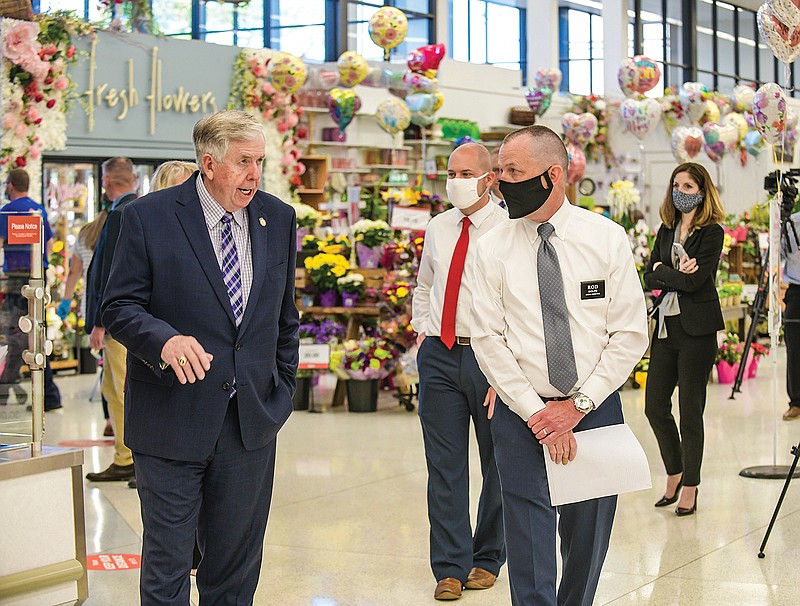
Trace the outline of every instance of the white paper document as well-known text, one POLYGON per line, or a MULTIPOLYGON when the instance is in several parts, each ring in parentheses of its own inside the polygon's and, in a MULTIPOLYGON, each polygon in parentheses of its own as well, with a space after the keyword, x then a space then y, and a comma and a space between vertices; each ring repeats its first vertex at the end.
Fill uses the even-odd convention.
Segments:
POLYGON ((627 424, 618 424, 574 433, 578 446, 576 459, 565 466, 551 461, 548 449, 544 446, 544 452, 551 504, 557 506, 607 496, 651 488, 652 484, 647 458, 639 442, 627 424))

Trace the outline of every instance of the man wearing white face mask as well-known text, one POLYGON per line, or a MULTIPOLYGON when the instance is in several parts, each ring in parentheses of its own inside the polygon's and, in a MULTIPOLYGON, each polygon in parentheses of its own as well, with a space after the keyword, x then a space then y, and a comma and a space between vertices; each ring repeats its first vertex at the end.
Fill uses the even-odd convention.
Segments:
POLYGON ((414 292, 412 325, 418 333, 418 363, 420 379, 419 412, 423 433, 428 471, 428 506, 430 526, 430 561, 437 584, 434 596, 438 600, 452 600, 460 597, 463 589, 487 589, 493 585, 505 558, 500 489, 489 422, 483 405, 489 386, 478 366, 470 342, 470 317, 472 305, 472 267, 478 238, 508 218, 507 212, 490 200, 489 192, 498 177, 491 169, 490 155, 483 145, 472 143, 459 146, 449 157, 447 194, 454 207, 434 218, 428 225, 416 288, 414 292), (469 433, 470 417, 474 423, 481 463, 483 481, 474 535, 470 523, 469 500, 469 433))

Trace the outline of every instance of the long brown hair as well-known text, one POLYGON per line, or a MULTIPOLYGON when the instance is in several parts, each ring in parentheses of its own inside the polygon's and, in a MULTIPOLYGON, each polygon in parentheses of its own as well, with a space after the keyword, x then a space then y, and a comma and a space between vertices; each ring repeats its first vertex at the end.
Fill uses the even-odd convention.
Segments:
POLYGON ((703 195, 703 202, 698 206, 690 226, 690 230, 721 223, 726 216, 717 190, 707 170, 702 165, 690 162, 682 164, 675 168, 669 181, 665 197, 659 212, 662 222, 670 228, 676 228, 680 220, 680 214, 674 207, 672 194, 675 177, 680 173, 687 173, 696 184, 703 195))
POLYGON ((78 234, 78 239, 83 239, 86 245, 90 250, 94 251, 98 240, 108 216, 108 212, 103 208, 98 214, 94 220, 84 225, 80 230, 78 234))

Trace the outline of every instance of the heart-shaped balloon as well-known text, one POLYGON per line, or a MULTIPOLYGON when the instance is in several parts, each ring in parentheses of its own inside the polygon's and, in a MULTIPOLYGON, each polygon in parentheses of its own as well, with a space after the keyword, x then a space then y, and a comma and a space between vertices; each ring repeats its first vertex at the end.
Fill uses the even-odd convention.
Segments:
POLYGON ((529 87, 525 95, 526 100, 530 108, 536 116, 541 116, 546 112, 550 105, 553 93, 553 89, 546 86, 532 86, 534 87, 529 87))
POLYGON ((366 61, 361 55, 354 51, 347 51, 341 54, 337 62, 337 67, 341 82, 345 86, 352 87, 362 82, 368 73, 369 67, 366 61))
POLYGON ((775 83, 767 83, 758 89, 754 98, 753 111, 756 127, 766 142, 772 144, 779 142, 786 127, 787 113, 787 101, 783 89, 775 83))
POLYGON ((382 101, 377 107, 375 116, 379 126, 389 134, 394 135, 399 132, 408 128, 411 122, 411 113, 406 105, 399 99, 392 98, 382 101))
POLYGON ((707 92, 706 86, 699 82, 688 82, 683 84, 678 93, 681 104, 684 111, 689 117, 691 121, 698 122, 706 112, 708 108, 705 102, 704 94, 707 92))
POLYGON ((331 116, 335 123, 339 125, 339 131, 343 134, 346 128, 352 120, 355 114, 361 108, 361 99, 352 90, 335 88, 328 92, 326 99, 328 108, 331 116))
POLYGON ((755 88, 749 85, 740 84, 733 87, 732 99, 733 109, 738 112, 744 112, 751 111, 755 94, 755 88))
POLYGON ((672 134, 671 143, 673 154, 678 161, 683 163, 693 161, 702 149, 704 138, 704 134, 701 128, 693 126, 680 126, 675 128, 672 134))
POLYGON ((410 52, 407 61, 409 69, 414 72, 423 73, 430 71, 436 72, 438 70, 440 63, 445 56, 446 52, 446 48, 444 44, 433 44, 420 47, 410 52))
POLYGON ((764 3, 757 12, 757 24, 762 39, 778 59, 788 65, 793 62, 800 54, 800 26, 790 27, 778 18, 768 3, 764 3))
POLYGON ((586 167, 586 157, 584 151, 576 145, 572 144, 568 144, 566 147, 569 157, 569 165, 567 175, 567 184, 575 184, 583 177, 586 167))
POLYGON ((595 115, 589 112, 578 114, 568 112, 562 118, 562 127, 567 141, 581 148, 594 138, 598 130, 598 121, 595 115))
POLYGON ((659 66, 654 60, 642 55, 638 55, 627 59, 622 64, 618 71, 618 83, 624 94, 629 97, 640 95, 654 88, 658 83, 661 77, 661 71, 659 66))
POLYGON ((723 123, 732 124, 737 127, 738 137, 737 142, 742 141, 746 135, 749 129, 748 123, 743 115, 735 112, 733 112, 724 116, 723 123))
POLYGON ((534 82, 536 86, 549 88, 554 91, 558 91, 562 80, 562 72, 557 68, 539 68, 534 75, 534 82))
POLYGON ((708 122, 703 126, 704 140, 704 148, 710 159, 716 163, 720 161, 727 152, 731 152, 735 150, 738 140, 738 130, 736 126, 732 124, 723 124, 708 122))
POLYGON ((662 108, 660 102, 654 99, 648 99, 638 100, 629 98, 622 102, 620 106, 621 117, 627 131, 635 135, 638 139, 642 139, 653 130, 660 120, 662 113, 662 108))
POLYGON ((793 29, 800 26, 800 0, 767 0, 765 4, 770 8, 779 21, 786 25, 788 28, 793 29))

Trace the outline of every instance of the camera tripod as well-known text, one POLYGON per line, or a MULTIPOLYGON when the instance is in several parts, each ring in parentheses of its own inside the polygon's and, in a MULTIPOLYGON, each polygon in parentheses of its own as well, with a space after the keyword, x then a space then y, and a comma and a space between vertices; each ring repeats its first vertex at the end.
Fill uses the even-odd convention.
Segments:
POLYGON ((796 472, 798 461, 800 457, 800 442, 797 446, 793 446, 791 452, 795 456, 791 465, 782 490, 778 500, 763 540, 759 548, 758 556, 759 560, 765 558, 764 550, 778 515, 790 483, 796 472))

